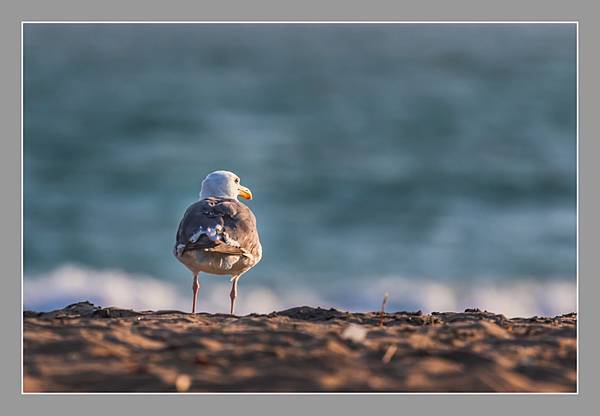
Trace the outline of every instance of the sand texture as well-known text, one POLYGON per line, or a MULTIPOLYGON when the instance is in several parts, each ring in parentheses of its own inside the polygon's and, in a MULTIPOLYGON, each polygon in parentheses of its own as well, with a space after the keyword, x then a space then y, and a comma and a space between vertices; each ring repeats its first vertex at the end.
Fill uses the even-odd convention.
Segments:
POLYGON ((475 310, 424 315, 419 312, 385 313, 382 326, 379 313, 351 313, 328 309, 299 307, 266 315, 233 316, 201 313, 194 315, 177 311, 139 312, 114 308, 99 308, 85 301, 48 313, 24 312, 24 392, 383 392, 576 392, 576 313, 549 318, 540 317, 508 319, 501 315, 475 310))

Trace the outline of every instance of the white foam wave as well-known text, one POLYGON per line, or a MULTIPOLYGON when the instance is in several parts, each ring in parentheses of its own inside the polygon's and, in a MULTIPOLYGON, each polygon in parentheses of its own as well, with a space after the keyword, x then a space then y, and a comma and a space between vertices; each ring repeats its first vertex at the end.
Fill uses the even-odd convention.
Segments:
MULTIPOLYGON (((510 316, 556 315, 576 311, 576 283, 570 280, 537 281, 529 279, 501 283, 491 282, 451 285, 443 282, 391 277, 365 279, 343 292, 334 285, 308 288, 299 286, 272 288, 241 282, 236 312, 240 314, 266 313, 291 307, 305 305, 337 308, 356 311, 377 310, 385 292, 390 293, 387 311, 420 309, 424 312, 439 311, 458 311, 474 307, 510 316)), ((23 292, 25 309, 43 311, 62 307, 70 303, 87 300, 102 306, 115 306, 140 310, 176 309, 188 312, 191 302, 191 282, 189 293, 182 287, 144 275, 132 274, 117 270, 98 270, 69 264, 60 267, 46 274, 35 276, 25 276, 23 292)), ((206 279, 201 285, 198 308, 202 311, 226 313, 229 307, 229 279, 206 279)))

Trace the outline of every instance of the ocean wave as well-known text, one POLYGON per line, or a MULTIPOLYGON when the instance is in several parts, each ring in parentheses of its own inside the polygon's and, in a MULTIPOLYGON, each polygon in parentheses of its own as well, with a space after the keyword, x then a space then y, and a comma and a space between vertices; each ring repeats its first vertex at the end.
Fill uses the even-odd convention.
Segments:
MULTIPOLYGON (((475 283, 451 285, 446 282, 400 277, 380 277, 347 287, 333 285, 309 288, 298 286, 290 286, 271 288, 241 281, 236 310, 238 314, 266 313, 291 307, 305 305, 356 311, 378 311, 385 292, 390 295, 386 311, 405 310, 421 310, 427 313, 434 311, 458 311, 468 308, 477 308, 503 314, 507 317, 562 314, 576 311, 576 284, 574 279, 558 279, 543 281, 524 279, 506 282, 484 281, 475 283)), ((46 273, 33 276, 25 275, 23 285, 23 303, 25 309, 43 311, 59 308, 78 301, 88 300, 98 305, 145 310, 174 309, 189 311, 191 303, 191 289, 188 293, 182 287, 150 276, 109 269, 99 270, 72 264, 66 264, 46 273)), ((203 279, 197 306, 200 311, 226 313, 229 307, 229 286, 228 279, 203 279)))

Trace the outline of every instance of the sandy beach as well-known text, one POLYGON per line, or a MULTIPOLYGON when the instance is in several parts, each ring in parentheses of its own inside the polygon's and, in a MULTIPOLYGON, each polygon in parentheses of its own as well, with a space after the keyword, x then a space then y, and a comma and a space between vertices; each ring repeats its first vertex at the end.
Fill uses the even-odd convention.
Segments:
POLYGON ((135 311, 116 308, 100 308, 88 302, 80 302, 56 311, 45 313, 26 311, 24 315, 24 392, 576 392, 576 313, 559 316, 508 319, 501 315, 478 310, 425 314, 419 312, 371 313, 352 313, 329 309, 299 307, 264 315, 233 316, 201 313, 194 315, 177 311, 135 311))

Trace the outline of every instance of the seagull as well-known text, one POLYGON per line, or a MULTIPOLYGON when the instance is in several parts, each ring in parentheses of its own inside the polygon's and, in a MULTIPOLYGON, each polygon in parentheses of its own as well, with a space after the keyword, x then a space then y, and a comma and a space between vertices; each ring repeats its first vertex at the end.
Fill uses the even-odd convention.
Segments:
POLYGON ((202 272, 218 275, 230 275, 232 286, 230 294, 230 315, 234 314, 235 300, 237 296, 237 283, 241 276, 257 264, 262 259, 262 250, 256 224, 256 219, 250 208, 237 200, 238 195, 250 201, 253 196, 250 190, 240 184, 240 179, 235 173, 219 170, 211 173, 203 180, 198 201, 189 206, 180 222, 176 237, 173 255, 193 273, 193 292, 192 313, 196 312, 197 297, 200 285, 198 275, 202 272))

